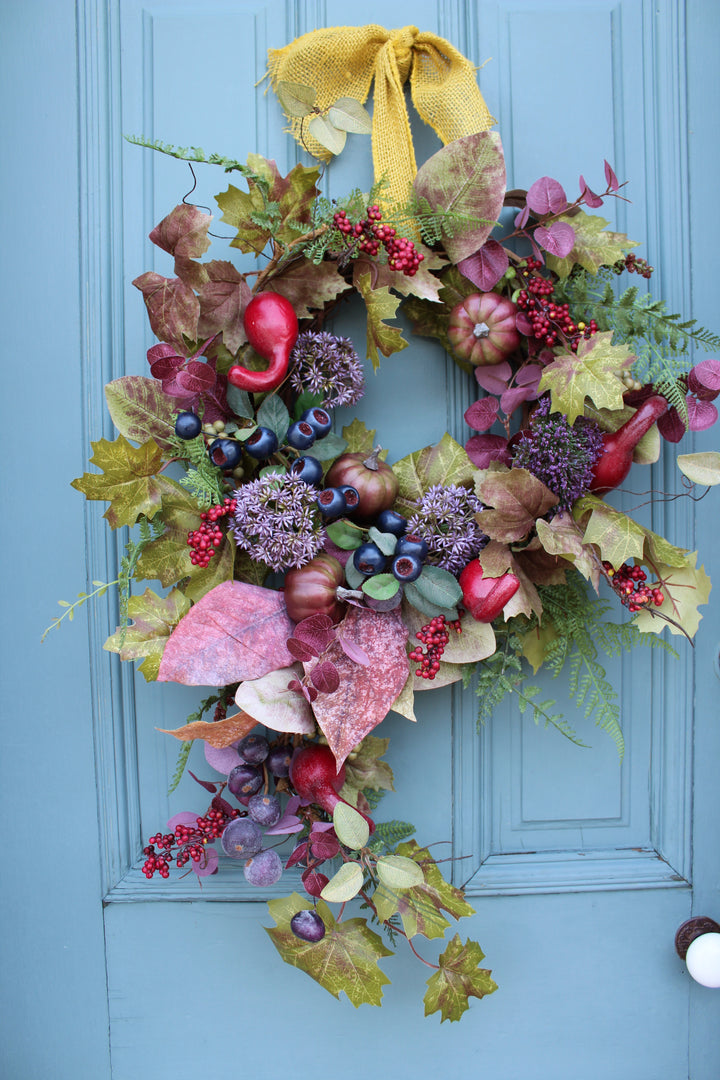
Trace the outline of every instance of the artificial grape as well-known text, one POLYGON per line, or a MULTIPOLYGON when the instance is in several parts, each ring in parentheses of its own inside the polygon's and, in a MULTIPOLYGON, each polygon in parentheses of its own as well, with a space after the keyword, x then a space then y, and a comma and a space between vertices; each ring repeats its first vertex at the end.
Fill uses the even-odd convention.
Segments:
POLYGON ((228 788, 233 795, 239 798, 252 796, 259 790, 263 783, 263 776, 262 771, 252 764, 242 763, 233 768, 228 777, 228 788))
POLYGON ((322 919, 315 910, 302 909, 293 916, 290 922, 290 928, 295 935, 303 940, 310 942, 318 942, 325 936, 326 928, 322 919))
POLYGON ((282 875, 283 867, 281 858, 274 849, 266 849, 249 859, 244 868, 244 875, 249 884, 258 887, 268 887, 274 885, 282 875))
POLYGON ((250 798, 248 805, 248 813, 252 821, 265 828, 269 828, 277 824, 281 816, 281 807, 279 798, 275 795, 269 795, 258 793, 250 798))
POLYGON ((280 746, 271 750, 266 760, 267 768, 272 775, 277 778, 283 778, 288 776, 290 764, 292 757, 292 752, 286 746, 280 746))
POLYGON ((246 818, 237 818, 228 823, 221 836, 221 844, 226 854, 234 858, 242 858, 246 859, 255 855, 262 850, 262 832, 256 823, 246 818))
POLYGON ((260 764, 267 758, 269 751, 269 742, 264 736, 257 734, 249 734, 242 739, 238 746, 238 752, 242 758, 246 763, 256 765, 260 764))

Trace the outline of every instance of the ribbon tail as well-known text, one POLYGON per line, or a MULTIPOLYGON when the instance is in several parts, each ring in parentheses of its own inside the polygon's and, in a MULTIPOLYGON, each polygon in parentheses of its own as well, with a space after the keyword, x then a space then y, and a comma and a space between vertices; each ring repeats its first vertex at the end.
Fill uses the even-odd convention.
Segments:
POLYGON ((386 185, 381 193, 380 204, 387 207, 397 204, 404 205, 408 201, 411 186, 417 171, 409 119, 405 102, 403 86, 396 58, 392 44, 388 41, 379 52, 375 67, 374 104, 372 136, 373 160, 376 179, 384 178, 386 185))

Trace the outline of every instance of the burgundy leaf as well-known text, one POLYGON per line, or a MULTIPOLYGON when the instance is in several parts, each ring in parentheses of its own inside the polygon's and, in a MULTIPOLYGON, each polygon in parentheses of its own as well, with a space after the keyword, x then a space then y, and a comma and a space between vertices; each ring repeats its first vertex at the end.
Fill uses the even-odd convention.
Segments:
POLYGON ((530 243, 533 253, 535 259, 543 265, 545 265, 545 259, 540 246, 536 242, 531 234, 527 233, 526 235, 530 243))
POLYGON ((464 415, 465 421, 472 429, 482 432, 489 430, 496 420, 499 407, 499 403, 496 397, 488 396, 473 403, 466 411, 464 415))
POLYGON ((310 837, 310 849, 314 857, 320 860, 324 860, 334 858, 338 853, 340 849, 340 845, 337 837, 333 831, 326 832, 313 832, 310 837))
POLYGON ((515 216, 514 223, 515 227, 519 229, 524 229, 529 219, 529 206, 526 204, 520 212, 515 216))
POLYGON ((317 613, 302 620, 296 625, 294 634, 295 638, 300 640, 312 650, 315 656, 323 652, 335 637, 335 632, 331 618, 325 614, 317 613))
POLYGON ((347 656, 356 663, 366 666, 370 664, 370 659, 366 651, 360 647, 357 643, 346 638, 338 636, 337 640, 346 656, 347 656))
POLYGON ((480 469, 488 468, 491 462, 498 461, 510 467, 512 460, 507 448, 508 440, 502 436, 490 435, 477 435, 470 438, 465 445, 466 452, 471 461, 480 469))
MULTIPOLYGON (((172 379, 176 376, 178 372, 183 370, 185 362, 184 358, 174 353, 173 354, 159 357, 152 362, 150 368, 151 374, 155 379, 164 380, 172 379)), ((152 350, 148 351, 148 359, 149 357, 152 350)))
MULTIPOLYGON (((306 662, 321 654, 295 637, 289 637, 286 642, 287 649, 295 659, 301 662, 306 662)), ((291 683, 289 688, 295 688, 291 683)))
POLYGON ((488 239, 480 250, 459 263, 458 268, 464 276, 484 292, 491 291, 505 273, 509 264, 509 259, 507 253, 500 243, 493 239, 488 239))
POLYGON ((564 259, 573 249, 575 242, 575 232, 571 225, 561 222, 555 222, 547 228, 539 225, 534 232, 534 236, 537 242, 541 244, 543 248, 551 254, 564 259))
POLYGON ((671 406, 657 421, 657 426, 659 431, 663 438, 672 443, 676 443, 680 441, 684 435, 686 430, 685 425, 679 415, 675 406, 671 406))
POLYGON ((609 163, 605 159, 604 164, 605 176, 609 189, 616 192, 620 187, 617 177, 609 163))
POLYGON ((224 812, 227 816, 231 815, 233 808, 229 802, 217 794, 212 801, 212 807, 217 810, 224 812))
POLYGON ((700 431, 705 430, 712 426, 718 419, 718 412, 716 407, 711 402, 704 400, 700 400, 690 394, 687 399, 687 403, 689 419, 689 428, 693 431, 700 431))
POLYGON ((289 869, 304 859, 307 853, 308 849, 307 841, 302 841, 297 844, 288 859, 285 865, 285 869, 289 869))
POLYGON ((533 335, 533 325, 526 313, 521 311, 517 314, 515 322, 518 332, 529 337, 533 335))
POLYGON ((313 686, 306 687, 303 683, 303 692, 307 699, 310 704, 313 704, 318 697, 318 690, 313 686))
POLYGON ((188 769, 189 775, 199 784, 209 792, 216 794, 218 789, 217 790, 217 785, 211 782, 202 780, 197 777, 192 771, 188 769))
POLYGON ((320 897, 323 890, 328 883, 329 879, 326 875, 314 869, 308 869, 302 875, 302 881, 305 888, 309 895, 316 897, 320 897))
POLYGON ((311 679, 313 684, 319 693, 332 694, 338 690, 340 683, 340 678, 337 667, 332 661, 326 660, 314 667, 311 672, 311 679))
POLYGON ((581 174, 579 180, 580 196, 590 208, 597 208, 603 205, 603 199, 591 190, 585 181, 583 176, 581 174))
POLYGON ((537 180, 529 189, 527 195, 527 203, 531 210, 540 215, 561 213, 568 207, 566 194, 561 184, 552 178, 545 176, 537 180))
POLYGON ((383 613, 352 607, 345 616, 345 631, 366 652, 371 662, 366 666, 359 665, 345 655, 337 640, 327 650, 340 675, 340 686, 336 693, 319 697, 314 710, 318 724, 325 735, 339 767, 363 738, 384 719, 406 682, 409 669, 406 647, 408 631, 398 611, 383 613))
POLYGON ((503 361, 497 364, 486 366, 479 366, 475 367, 475 378, 479 385, 489 393, 500 395, 505 390, 512 375, 512 369, 510 365, 507 361, 503 361))
POLYGON ((531 387, 516 387, 509 389, 503 393, 500 403, 506 415, 510 416, 517 406, 525 401, 530 400, 537 396, 535 390, 531 387))
POLYGON ((720 360, 708 359, 694 366, 690 371, 688 377, 688 389, 703 401, 713 401, 720 392, 720 360))
POLYGON ((293 624, 287 615, 282 592, 232 580, 218 585, 193 605, 169 637, 162 656, 158 680, 178 682, 187 685, 222 686, 248 679, 252 680, 293 662, 285 642, 293 633, 293 624))

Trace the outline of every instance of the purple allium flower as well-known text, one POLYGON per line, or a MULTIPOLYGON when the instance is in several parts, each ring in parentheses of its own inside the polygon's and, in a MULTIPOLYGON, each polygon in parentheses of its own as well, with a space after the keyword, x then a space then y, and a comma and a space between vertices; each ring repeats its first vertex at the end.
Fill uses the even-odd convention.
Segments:
POLYGON ((456 575, 480 552, 487 542, 487 537, 481 530, 474 516, 485 508, 477 496, 458 485, 434 485, 416 502, 416 510, 408 520, 407 533, 420 535, 427 542, 429 549, 429 561, 456 575))
POLYGON ((585 417, 578 417, 573 425, 569 424, 565 415, 557 412, 550 412, 550 398, 543 398, 530 419, 529 429, 523 432, 514 449, 513 466, 526 469, 543 482, 560 500, 554 512, 571 508, 574 502, 587 491, 591 482, 593 468, 603 449, 602 431, 595 422, 585 417))
POLYGON ((306 331, 300 334, 290 355, 291 385, 298 393, 306 391, 323 396, 322 408, 332 408, 357 403, 364 394, 364 373, 362 364, 349 339, 337 337, 327 332, 306 331))
POLYGON ((310 561, 322 548, 326 534, 320 522, 316 506, 317 490, 295 475, 270 471, 262 477, 239 487, 234 494, 237 506, 233 518, 232 530, 238 546, 248 552, 252 559, 263 562, 276 571, 288 568, 300 568, 310 561))

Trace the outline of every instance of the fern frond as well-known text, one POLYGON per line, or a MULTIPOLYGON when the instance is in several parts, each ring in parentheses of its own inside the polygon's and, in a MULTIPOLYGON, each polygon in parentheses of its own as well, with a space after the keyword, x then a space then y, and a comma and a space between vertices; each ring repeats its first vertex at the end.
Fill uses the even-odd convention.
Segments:
POLYGON ((125 139, 128 143, 150 149, 177 159, 194 163, 211 164, 221 166, 226 172, 237 171, 250 178, 259 179, 256 173, 246 165, 240 162, 216 153, 208 155, 199 147, 179 147, 156 140, 148 139, 142 136, 124 135, 125 139))

